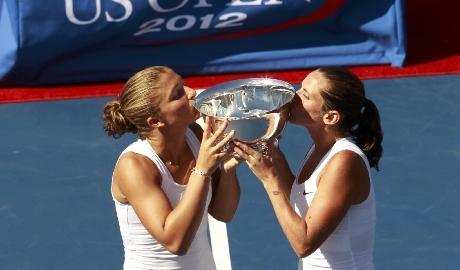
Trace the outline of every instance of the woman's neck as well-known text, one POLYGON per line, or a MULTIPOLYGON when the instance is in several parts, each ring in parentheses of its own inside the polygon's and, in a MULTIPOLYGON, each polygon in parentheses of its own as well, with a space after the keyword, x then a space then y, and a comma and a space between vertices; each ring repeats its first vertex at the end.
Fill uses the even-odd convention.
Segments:
POLYGON ((329 131, 331 132, 327 132, 323 130, 322 132, 312 132, 310 129, 310 134, 312 138, 315 148, 318 152, 326 152, 339 140, 346 137, 342 135, 335 132, 329 131))
POLYGON ((181 158, 186 150, 185 147, 187 147, 186 142, 185 136, 185 132, 178 131, 174 133, 167 133, 156 130, 152 134, 147 137, 147 140, 154 150, 158 154, 165 164, 180 165, 181 161, 181 158))

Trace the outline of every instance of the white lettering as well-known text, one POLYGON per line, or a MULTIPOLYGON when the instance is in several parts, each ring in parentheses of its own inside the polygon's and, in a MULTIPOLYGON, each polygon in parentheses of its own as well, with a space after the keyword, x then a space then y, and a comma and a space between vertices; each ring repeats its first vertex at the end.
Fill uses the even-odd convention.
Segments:
POLYGON ((189 29, 195 24, 196 20, 196 18, 194 16, 190 15, 181 15, 171 18, 166 24, 166 29, 170 31, 181 31, 189 29), (184 21, 184 23, 181 27, 178 22, 179 21, 184 21))
POLYGON ((65 0, 65 9, 66 15, 70 22, 71 22, 78 25, 85 25, 90 24, 94 22, 99 18, 101 11, 101 4, 100 0, 95 0, 96 8, 96 13, 94 17, 92 19, 88 20, 80 20, 76 18, 73 8, 73 0, 65 0))
POLYGON ((244 26, 245 21, 248 16, 246 13, 238 12, 233 12, 231 13, 225 13, 221 15, 214 20, 214 14, 207 14, 198 18, 193 15, 179 15, 168 19, 162 18, 157 18, 147 21, 140 25, 137 32, 133 34, 133 37, 156 32, 171 31, 185 31, 195 27, 202 30, 207 29, 212 29, 236 27, 244 26))
POLYGON ((210 26, 214 17, 214 15, 213 14, 210 14, 206 15, 200 18, 200 19, 202 22, 200 26, 200 29, 209 29, 210 26))
POLYGON ((179 9, 185 5, 188 1, 189 0, 185 0, 177 6, 169 9, 162 8, 159 4, 158 1, 160 0, 148 0, 149 3, 152 8, 153 9, 158 12, 164 12, 162 13, 169 12, 179 9))
POLYGON ((234 12, 232 13, 227 13, 219 17, 219 21, 221 21, 220 23, 216 24, 215 28, 221 28, 243 26, 243 21, 247 18, 247 14, 239 12, 234 12))
POLYGON ((119 18, 114 18, 107 12, 105 12, 106 18, 108 22, 118 22, 123 21, 128 19, 132 13, 133 9, 132 2, 131 4, 130 0, 111 0, 123 6, 125 12, 123 16, 119 18))
POLYGON ((139 28, 140 30, 133 35, 136 36, 137 36, 153 32, 157 32, 161 31, 160 25, 161 26, 164 22, 165 20, 161 18, 156 18, 158 19, 153 19, 146 22, 142 24, 139 28))
POLYGON ((230 3, 226 5, 233 6, 259 6, 263 4, 266 5, 280 5, 284 3, 280 0, 268 0, 263 3, 262 4, 263 0, 251 0, 247 1, 241 0, 232 0, 231 3, 230 3))

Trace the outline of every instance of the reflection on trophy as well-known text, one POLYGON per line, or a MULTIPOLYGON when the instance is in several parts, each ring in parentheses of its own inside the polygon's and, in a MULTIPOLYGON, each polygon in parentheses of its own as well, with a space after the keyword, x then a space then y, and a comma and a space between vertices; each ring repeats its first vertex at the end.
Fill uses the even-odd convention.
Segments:
POLYGON ((235 130, 235 139, 247 143, 257 150, 264 152, 267 141, 278 137, 283 129, 289 114, 289 110, 287 105, 294 97, 295 91, 292 85, 286 82, 279 80, 264 78, 253 78, 249 79, 234 80, 219 84, 200 93, 196 98, 195 106, 202 114, 211 118, 212 129, 216 130, 225 119, 229 119, 229 124, 225 132, 235 130))

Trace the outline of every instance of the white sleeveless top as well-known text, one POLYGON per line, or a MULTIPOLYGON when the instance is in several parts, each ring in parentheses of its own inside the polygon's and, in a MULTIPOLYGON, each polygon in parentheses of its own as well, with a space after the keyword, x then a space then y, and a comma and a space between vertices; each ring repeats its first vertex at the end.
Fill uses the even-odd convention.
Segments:
MULTIPOLYGON (((193 270, 214 270, 216 267, 212 255, 207 232, 207 220, 208 206, 211 199, 212 188, 210 186, 207 198, 206 208, 205 208, 201 223, 190 247, 186 254, 182 256, 172 254, 153 237, 149 233, 143 225, 131 205, 121 203, 114 198, 115 206, 124 247, 125 258, 124 259, 124 270, 131 270, 145 269, 164 270, 182 269, 193 270)), ((130 145, 122 152, 120 156, 127 152, 134 152, 145 156, 152 160, 159 170, 162 177, 162 182, 161 186, 169 200, 173 208, 177 206, 185 191, 187 185, 181 185, 175 182, 166 166, 147 141, 140 139, 130 145)), ((200 143, 191 130, 187 130, 186 135, 186 141, 196 159, 198 154, 200 143)))
MULTIPOLYGON (((344 138, 337 141, 321 160, 310 177, 304 182, 300 184, 297 176, 291 190, 291 203, 297 213, 304 217, 313 198, 317 189, 316 183, 320 173, 332 156, 341 151, 346 150, 350 150, 361 156, 365 163, 370 177, 370 191, 366 200, 359 204, 352 205, 338 226, 319 248, 309 256, 299 259, 298 269, 313 269, 370 270, 374 269, 373 260, 373 254, 374 238, 376 218, 376 206, 369 164, 367 158, 360 148, 356 146, 351 138, 344 138)), ((303 166, 310 156, 314 148, 314 145, 310 150, 303 162, 303 166)))

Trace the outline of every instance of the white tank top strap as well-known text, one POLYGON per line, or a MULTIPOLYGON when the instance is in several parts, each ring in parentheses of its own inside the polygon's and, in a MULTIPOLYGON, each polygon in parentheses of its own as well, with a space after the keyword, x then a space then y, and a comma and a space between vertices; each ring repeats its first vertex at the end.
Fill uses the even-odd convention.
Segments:
MULTIPOLYGON (((313 172, 308 179, 299 179, 300 169, 298 175, 297 175, 291 191, 295 193, 308 193, 313 194, 317 189, 317 181, 318 177, 331 158, 336 154, 341 151, 348 150, 353 151, 361 157, 365 163, 369 175, 371 175, 371 172, 368 160, 366 156, 362 150, 356 145, 351 137, 345 137, 335 142, 333 146, 322 158, 313 172)), ((303 167, 313 151, 315 146, 313 145, 310 149, 308 153, 302 163, 300 168, 303 167)), ((372 178, 371 180, 371 186, 372 184, 372 178)))
MULTIPOLYGON (((368 160, 366 156, 362 150, 356 145, 351 137, 345 137, 335 142, 333 146, 323 157, 320 161, 318 165, 310 177, 312 179, 316 179, 328 162, 333 156, 339 152, 347 150, 352 151, 357 154, 362 158, 365 163, 368 172, 370 175, 370 168, 368 160)), ((306 181, 306 185, 310 186, 313 185, 316 187, 316 181, 306 181)), ((307 160, 311 152, 311 150, 306 158, 307 160)), ((314 149, 314 146, 311 147, 314 149)))
POLYGON ((303 168, 311 155, 314 150, 314 143, 310 148, 307 153, 303 159, 300 163, 300 171, 299 169, 295 178, 294 184, 300 184, 298 183, 302 180, 300 179, 299 179, 301 171, 302 171, 301 169, 303 168))
POLYGON ((194 133, 191 129, 187 129, 186 134, 186 139, 189 146, 195 158, 195 160, 198 156, 200 146, 200 142, 194 133))

